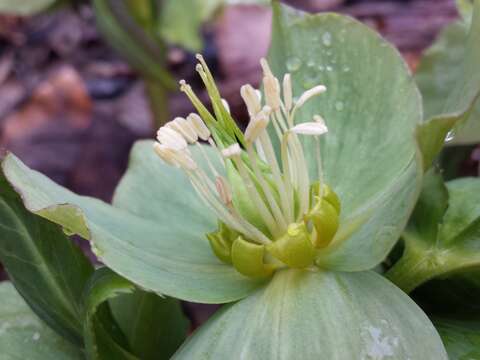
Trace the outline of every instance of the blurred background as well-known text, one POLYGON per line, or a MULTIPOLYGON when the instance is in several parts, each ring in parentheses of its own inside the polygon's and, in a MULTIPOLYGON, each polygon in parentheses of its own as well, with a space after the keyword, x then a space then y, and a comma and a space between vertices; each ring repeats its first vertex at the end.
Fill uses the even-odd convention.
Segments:
MULTIPOLYGON (((248 82, 256 86, 260 79, 259 58, 266 55, 269 42, 271 14, 264 0, 240 0, 94 0, 90 1, 18 0, 0 0, 0 152, 12 151, 28 165, 76 192, 110 201, 114 188, 126 168, 130 148, 135 141, 142 138, 152 138, 159 125, 175 116, 184 116, 193 110, 192 105, 177 89, 177 80, 186 79, 197 90, 203 100, 207 99, 194 70, 196 51, 204 54, 233 113, 240 122, 246 118, 239 92, 240 85, 248 82)), ((285 3, 310 12, 335 11, 350 15, 376 29, 398 48, 414 72, 423 50, 429 46, 443 27, 459 17, 454 0, 290 0, 285 3)), ((467 173, 476 171, 480 155, 479 148, 467 147, 455 161, 455 171, 467 173)), ((187 308, 196 323, 202 322, 209 313, 209 308, 187 308)))

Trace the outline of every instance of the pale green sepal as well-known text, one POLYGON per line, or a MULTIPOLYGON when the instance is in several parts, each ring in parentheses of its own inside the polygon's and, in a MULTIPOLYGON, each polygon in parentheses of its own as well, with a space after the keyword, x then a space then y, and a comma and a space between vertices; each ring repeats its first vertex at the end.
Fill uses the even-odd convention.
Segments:
MULTIPOLYGON (((223 303, 237 300, 246 296, 262 284, 261 280, 249 278, 241 275, 232 267, 221 262, 213 253, 205 235, 216 228, 216 218, 201 201, 183 172, 164 164, 152 150, 153 141, 140 141, 133 148, 128 171, 117 188, 112 206, 93 198, 79 196, 56 184, 43 175, 26 167, 18 158, 11 154, 4 159, 2 166, 6 177, 22 198, 27 209, 42 216, 46 216, 45 208, 55 207, 55 215, 51 220, 76 232, 88 235, 93 249, 102 262, 119 274, 145 289, 185 300, 204 303, 223 303), (62 206, 74 207, 78 217, 62 216, 62 206), (172 189, 176 190, 173 197, 172 189)), ((192 149, 193 156, 198 157, 198 150, 192 149)), ((207 152, 212 155, 213 151, 206 147, 207 152)), ((212 161, 219 161, 212 156, 212 161)))
POLYGON ((267 246, 268 252, 281 261, 290 267, 295 268, 304 268, 312 265, 315 255, 315 250, 306 225, 303 223, 293 223, 288 226, 287 231, 284 235, 267 246))
POLYGON ((265 245, 255 244, 245 240, 240 236, 234 241, 231 252, 231 256, 233 265, 238 272, 246 276, 255 278, 260 277, 267 277, 271 275, 274 269, 274 266, 269 264, 265 264, 264 260, 265 254, 265 245))
POLYGON ((260 359, 264 360, 285 359, 319 360, 376 359, 447 360, 447 355, 437 331, 422 310, 405 294, 381 276, 373 272, 344 273, 326 272, 313 272, 289 269, 278 271, 270 283, 242 301, 224 308, 192 335, 172 359, 260 359))
POLYGON ((84 359, 81 349, 73 345, 57 334, 44 323, 36 316, 18 293, 10 282, 2 282, 0 285, 0 297, 1 301, 0 312, 0 358, 3 360, 16 360, 20 359, 37 360, 79 360, 84 359))
MULTIPOLYGON (((318 84, 326 85, 326 92, 310 100, 298 111, 296 118, 298 122, 310 122, 314 114, 319 114, 324 118, 329 132, 320 137, 325 182, 334 188, 340 199, 342 208, 338 235, 349 233, 344 237, 338 236, 321 259, 322 265, 341 270, 353 271, 370 269, 382 261, 396 242, 412 210, 420 189, 421 171, 416 153, 415 128, 422 120, 422 107, 420 95, 407 66, 397 50, 368 27, 348 17, 326 13, 313 15, 302 13, 277 3, 274 7, 274 20, 272 42, 269 54, 269 62, 274 73, 281 78, 285 72, 291 72, 294 95, 299 96, 306 90, 318 84)), ((303 136, 304 152, 313 175, 318 174, 315 158, 315 141, 313 137, 303 136)))

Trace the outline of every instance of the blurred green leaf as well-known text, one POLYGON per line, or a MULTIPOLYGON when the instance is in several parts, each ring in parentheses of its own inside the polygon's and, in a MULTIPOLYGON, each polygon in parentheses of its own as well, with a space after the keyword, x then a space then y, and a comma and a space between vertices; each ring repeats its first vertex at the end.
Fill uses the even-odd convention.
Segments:
POLYGON ((37 360, 81 360, 83 357, 81 350, 65 340, 38 319, 21 297, 10 282, 1 282, 0 287, 0 358, 3 360, 16 360, 20 359, 37 360))
POLYGON ((402 257, 387 274, 391 281, 404 290, 409 292, 423 283, 434 278, 464 271, 471 271, 475 269, 480 269, 480 178, 463 178, 448 182, 445 187, 440 175, 430 172, 426 176, 422 193, 411 219, 403 235, 405 243, 405 250, 402 257))
POLYGON ((480 319, 477 315, 477 318, 463 319, 464 320, 444 319, 441 318, 433 320, 434 324, 439 332, 448 353, 450 360, 476 360, 480 359, 480 319))
POLYGON ((46 10, 56 2, 56 0, 4 0, 0 0, 0 13, 15 15, 28 16, 33 15, 42 11, 46 10))
POLYGON ((202 13, 202 4, 197 0, 164 0, 159 11, 160 11, 158 32, 160 36, 170 43, 179 45, 193 51, 200 51, 203 46, 203 42, 201 37, 202 13))
POLYGON ((82 315, 80 299, 85 284, 93 269, 87 258, 83 254, 62 231, 59 226, 26 210, 21 199, 6 180, 2 172, 0 176, 0 259, 16 287, 36 314, 59 333, 77 344, 82 344, 82 315))
POLYGON ((453 144, 466 144, 480 142, 480 102, 479 98, 480 90, 480 73, 479 69, 480 57, 480 1, 476 0, 474 5, 469 1, 461 1, 462 4, 460 8, 466 19, 456 21, 445 28, 436 41, 425 53, 417 70, 415 77, 423 96, 425 119, 431 119, 423 125, 428 127, 428 131, 421 132, 421 137, 429 144, 424 151, 427 155, 426 163, 428 167, 443 145, 444 140, 448 133, 452 130, 448 137, 451 138, 453 144), (475 8, 471 25, 466 13, 471 12, 475 8))
POLYGON ((144 29, 136 20, 127 2, 123 0, 92 0, 98 27, 101 32, 113 48, 119 52, 139 73, 148 78, 152 78, 160 82, 163 86, 174 89, 176 85, 171 76, 165 67, 165 62, 166 52, 165 45, 161 39, 154 36, 152 32, 148 29, 144 29))
POLYGON ((135 286, 127 280, 116 274, 106 267, 103 267, 96 270, 86 287, 83 297, 85 306, 84 333, 86 353, 89 360, 101 360, 105 359, 126 360, 139 360, 129 350, 126 338, 112 315, 108 301, 122 294, 131 293, 135 291, 135 286))
POLYGON ((183 314, 179 301, 171 298, 163 298, 155 294, 136 289, 134 293, 122 295, 112 299, 110 303, 114 317, 125 334, 133 352, 143 360, 168 360, 178 348, 186 338, 189 322, 183 314))

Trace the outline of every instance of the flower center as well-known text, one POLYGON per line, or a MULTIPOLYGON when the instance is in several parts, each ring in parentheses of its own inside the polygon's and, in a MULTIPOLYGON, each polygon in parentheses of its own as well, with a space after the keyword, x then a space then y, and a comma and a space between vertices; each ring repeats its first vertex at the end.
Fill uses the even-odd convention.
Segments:
POLYGON ((300 268, 313 266, 317 249, 326 247, 332 240, 338 228, 340 208, 340 202, 336 194, 323 182, 319 137, 329 131, 321 115, 315 115, 310 122, 295 124, 295 113, 310 99, 326 91, 326 87, 320 84, 305 92, 294 102, 290 73, 285 75, 281 87, 279 81, 273 74, 266 60, 262 59, 264 96, 250 85, 241 86, 241 95, 246 105, 250 120, 244 133, 239 129, 231 115, 228 104, 220 95, 213 78, 203 58, 198 54, 199 63, 196 68, 206 87, 212 102, 213 114, 204 106, 190 87, 182 79, 180 88, 189 98, 199 113, 192 113, 186 118, 177 117, 158 130, 154 151, 167 163, 180 168, 187 174, 193 187, 206 206, 214 212, 219 220, 218 230, 207 235, 213 251, 220 260, 232 264, 242 274, 253 277, 270 275, 277 268, 286 266, 300 268), (312 183, 299 136, 313 136, 315 141, 316 166, 315 173, 318 181, 312 183), (280 151, 276 154, 273 141, 280 143, 280 151), (206 148, 198 140, 208 142, 211 146, 206 148), (216 154, 215 158, 207 155, 212 149, 216 154), (199 151, 191 152, 193 145, 199 151))

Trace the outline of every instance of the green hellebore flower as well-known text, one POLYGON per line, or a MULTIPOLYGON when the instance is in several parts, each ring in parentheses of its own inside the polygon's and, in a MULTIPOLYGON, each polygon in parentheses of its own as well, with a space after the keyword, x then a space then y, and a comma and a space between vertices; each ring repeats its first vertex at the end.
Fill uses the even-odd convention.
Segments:
POLYGON ((264 104, 252 87, 241 89, 251 117, 245 134, 236 126, 202 58, 197 68, 212 99, 213 114, 202 104, 184 81, 181 86, 198 111, 186 119, 178 118, 159 131, 155 150, 165 161, 158 160, 150 141, 137 142, 132 152, 129 169, 116 190, 112 206, 95 199, 79 196, 55 184, 39 173, 30 170, 11 154, 3 162, 4 175, 20 193, 28 209, 90 240, 95 253, 109 267, 145 289, 190 301, 208 303, 239 302, 224 308, 187 341, 174 357, 180 359, 255 359, 448 359, 437 332, 427 317, 410 298, 384 278, 371 270, 382 261, 398 239, 419 194, 422 170, 413 133, 422 116, 421 98, 407 68, 397 51, 367 27, 349 18, 333 14, 305 15, 276 4, 274 8, 273 38, 269 56, 271 70, 264 61, 264 104), (330 204, 338 218, 338 229, 317 247, 316 237, 322 230, 322 215, 311 215, 319 201, 330 204), (228 230, 216 229, 219 220, 228 230), (210 146, 200 145, 198 139, 209 142, 210 146), (276 76, 282 76, 282 87, 276 76))

